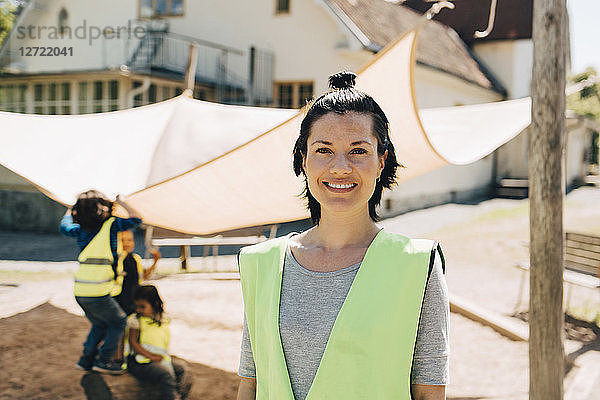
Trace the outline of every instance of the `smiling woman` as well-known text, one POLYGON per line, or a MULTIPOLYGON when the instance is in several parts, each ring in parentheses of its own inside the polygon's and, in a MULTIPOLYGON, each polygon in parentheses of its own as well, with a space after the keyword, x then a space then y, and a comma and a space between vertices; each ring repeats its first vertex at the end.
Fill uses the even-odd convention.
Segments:
MULTIPOLYGON (((343 72, 330 76, 331 91, 321 96, 313 102, 301 124, 300 134, 296 142, 293 153, 294 161, 294 170, 297 176, 301 174, 305 177, 306 187, 305 193, 313 222, 318 225, 321 215, 321 205, 311 192, 308 177, 306 173, 306 162, 313 150, 314 144, 326 142, 331 145, 330 141, 322 139, 333 133, 331 137, 348 141, 353 134, 355 140, 350 140, 349 144, 357 144, 361 141, 363 146, 352 150, 355 156, 362 152, 367 152, 369 156, 355 157, 373 161, 373 156, 380 156, 379 162, 383 162, 382 169, 378 173, 373 190, 368 202, 369 214, 373 220, 377 220, 376 207, 380 201, 383 188, 389 188, 394 184, 396 171, 399 166, 393 146, 389 139, 389 121, 377 103, 369 96, 354 89, 355 73, 343 72), (308 146, 309 135, 311 137, 310 152, 308 146)), ((334 150, 330 149, 316 149, 322 153, 334 150)))
POLYGON ((378 217, 376 212, 383 190, 394 184, 398 166, 394 147, 389 139, 389 120, 371 96, 354 89, 355 73, 341 72, 330 77, 331 90, 312 102, 303 121, 293 152, 295 173, 305 178, 305 193, 314 227, 299 234, 292 234, 242 249, 239 259, 245 314, 239 373, 241 377, 238 399, 399 399, 436 400, 445 398, 445 386, 448 380, 448 301, 443 258, 439 245, 434 241, 409 238, 382 230, 376 224, 378 217))

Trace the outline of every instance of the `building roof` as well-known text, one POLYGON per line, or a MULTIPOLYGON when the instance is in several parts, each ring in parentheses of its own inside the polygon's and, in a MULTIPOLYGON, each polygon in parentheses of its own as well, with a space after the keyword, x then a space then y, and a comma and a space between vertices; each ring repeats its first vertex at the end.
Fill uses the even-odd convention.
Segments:
MULTIPOLYGON (((323 0, 340 19, 357 37, 368 50, 377 51, 393 40, 415 27, 421 19, 422 15, 407 7, 382 0, 323 0)), ((418 63, 448 73, 466 81, 505 95, 506 90, 491 73, 481 64, 455 31, 451 28, 436 21, 428 21, 422 27, 419 32, 416 55, 418 63)))
MULTIPOLYGON (((497 4, 493 29, 485 38, 474 38, 475 30, 484 31, 488 24, 491 2, 487 0, 453 0, 455 10, 444 9, 436 16, 436 20, 453 28, 467 44, 469 43, 497 40, 531 39, 532 35, 533 7, 533 0, 499 0, 497 4)), ((424 12, 430 8, 432 3, 422 0, 407 0, 402 4, 419 12, 424 12)))

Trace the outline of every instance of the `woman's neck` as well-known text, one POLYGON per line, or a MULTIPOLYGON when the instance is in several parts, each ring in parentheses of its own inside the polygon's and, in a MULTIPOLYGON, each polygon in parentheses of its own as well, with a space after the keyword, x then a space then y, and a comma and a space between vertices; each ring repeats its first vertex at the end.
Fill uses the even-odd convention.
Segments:
POLYGON ((312 231, 311 240, 320 247, 333 250, 351 247, 367 247, 371 242, 380 229, 370 217, 368 210, 363 210, 351 215, 347 214, 339 215, 323 212, 319 223, 312 231))

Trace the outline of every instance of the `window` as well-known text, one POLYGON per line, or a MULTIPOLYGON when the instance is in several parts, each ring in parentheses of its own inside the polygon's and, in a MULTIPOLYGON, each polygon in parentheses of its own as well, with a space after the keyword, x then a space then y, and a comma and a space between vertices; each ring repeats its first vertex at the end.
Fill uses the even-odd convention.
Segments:
POLYGON ((34 87, 34 113, 37 114, 45 114, 44 109, 44 101, 43 103, 45 89, 44 91, 44 85, 40 84, 35 84, 34 87))
POLYGON ((290 0, 276 0, 276 14, 287 13, 289 13, 290 9, 290 0))
MULTIPOLYGON (((72 96, 71 92, 72 86, 71 82, 58 82, 56 83, 39 83, 33 84, 33 100, 32 109, 34 114, 64 115, 68 115, 72 113, 71 104, 71 100, 72 96)), ((29 86, 22 84, 15 89, 16 101, 15 106, 19 112, 26 112, 26 104, 25 95, 29 86)))
POLYGON ((8 108, 7 102, 7 98, 5 86, 1 85, 0 86, 0 111, 7 111, 7 106, 8 108))
POLYGON ((143 18, 148 18, 152 17, 154 13, 153 10, 153 0, 141 0, 140 3, 140 17, 143 18))
POLYGON ((62 8, 58 16, 58 27, 60 35, 62 36, 69 32, 67 31, 70 29, 68 25, 68 14, 65 8, 62 8))
POLYGON ((60 83, 60 114, 67 115, 71 114, 71 107, 70 103, 71 95, 71 83, 67 82, 60 83))
POLYGON ((17 112, 22 113, 26 113, 26 100, 27 84, 6 84, 4 85, 0 85, 0 111, 17 112))
POLYGON ((118 90, 119 89, 117 80, 112 80, 108 82, 108 111, 114 111, 118 110, 118 101, 119 97, 118 90))
POLYGON ((88 94, 88 82, 79 82, 79 113, 82 114, 89 113, 91 109, 88 103, 89 98, 90 98, 88 94))
POLYGON ((183 0, 140 0, 140 7, 139 12, 140 18, 149 18, 171 16, 184 16, 183 5, 183 0))
POLYGON ((161 92, 162 90, 162 100, 164 100, 168 99, 172 97, 171 92, 172 94, 172 88, 169 86, 163 86, 161 92))
POLYGON ((293 108, 293 84, 280 84, 278 88, 277 99, 278 97, 278 106, 282 108, 293 108))
POLYGON ((0 110, 4 111, 8 111, 10 112, 15 111, 14 106, 15 108, 15 88, 13 84, 6 85, 0 86, 0 110))
POLYGON ((298 99, 299 103, 298 104, 299 107, 302 107, 307 104, 307 102, 311 100, 313 96, 313 84, 311 83, 302 83, 298 85, 298 93, 299 91, 298 99))
POLYGON ((148 90, 148 99, 150 104, 152 103, 156 103, 157 97, 157 87, 155 84, 151 84, 148 90))
MULTIPOLYGON (((133 107, 138 107, 148 103, 144 101, 143 95, 143 91, 142 93, 139 93, 134 96, 134 102, 133 107)), ((133 87, 131 88, 135 89, 143 85, 141 81, 134 81, 133 83, 133 87)))
POLYGON ((93 108, 92 108, 94 113, 98 113, 103 111, 102 101, 103 99, 104 83, 106 82, 100 81, 97 81, 93 82, 93 108))
POLYGON ((54 83, 50 83, 52 84, 48 84, 47 90, 47 94, 48 106, 47 114, 53 115, 57 114, 57 108, 56 104, 57 96, 57 85, 54 83))
POLYGON ((302 108, 313 96, 313 89, 314 87, 312 82, 285 82, 283 83, 276 83, 274 93, 274 102, 277 107, 286 108, 302 108))
POLYGON ((6 89, 7 89, 6 93, 6 97, 8 105, 7 110, 10 111, 14 111, 15 93, 15 89, 14 85, 7 85, 6 89))
POLYGON ((183 15, 183 0, 171 0, 171 7, 170 7, 172 16, 173 15, 183 15))
POLYGON ((206 90, 202 87, 196 87, 194 91, 194 93, 193 97, 196 99, 203 100, 207 100, 207 95, 206 90))
POLYGON ((16 101, 14 105, 13 110, 17 112, 24 113, 26 112, 26 97, 25 99, 27 89, 27 85, 25 84, 22 84, 18 85, 17 90, 16 97, 17 95, 16 101))
POLYGON ((107 81, 101 80, 90 82, 82 81, 78 83, 78 114, 97 113, 111 111, 115 111, 119 109, 119 84, 118 80, 111 80, 107 81))

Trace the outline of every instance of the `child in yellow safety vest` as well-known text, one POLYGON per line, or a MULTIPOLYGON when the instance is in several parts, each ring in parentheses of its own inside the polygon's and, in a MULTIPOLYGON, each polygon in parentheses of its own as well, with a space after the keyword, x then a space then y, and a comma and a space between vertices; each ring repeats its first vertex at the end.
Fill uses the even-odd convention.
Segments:
POLYGON ((170 340, 170 320, 165 314, 162 301, 155 286, 149 285, 142 285, 137 288, 134 295, 136 314, 131 315, 127 321, 129 348, 129 353, 127 359, 127 369, 134 376, 142 381, 158 383, 160 387, 161 400, 170 400, 175 398, 176 393, 179 393, 181 399, 185 399, 191 388, 191 382, 185 379, 185 369, 183 363, 172 358, 168 353, 168 348, 170 340))
MULTIPOLYGON (((135 247, 134 233, 127 229, 126 231, 119 232, 118 237, 120 250, 116 266, 114 284, 111 295, 121 307, 127 316, 132 315, 135 311, 134 296, 135 291, 143 281, 148 279, 155 269, 158 261, 161 257, 161 253, 156 249, 150 249, 153 259, 153 263, 149 268, 144 269, 142 263, 142 259, 138 254, 134 253, 135 247)), ((115 360, 123 365, 123 352, 124 338, 123 336, 115 353, 115 360)))
POLYGON ((161 257, 161 253, 156 249, 150 249, 153 259, 153 264, 145 270, 142 265, 142 259, 138 254, 134 253, 135 247, 134 235, 132 231, 127 230, 119 233, 119 241, 121 249, 117 262, 115 283, 111 294, 127 315, 129 315, 135 312, 134 293, 143 281, 148 279, 155 269, 158 261, 161 257))

